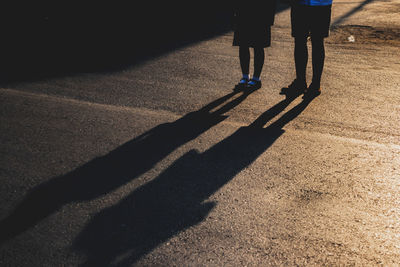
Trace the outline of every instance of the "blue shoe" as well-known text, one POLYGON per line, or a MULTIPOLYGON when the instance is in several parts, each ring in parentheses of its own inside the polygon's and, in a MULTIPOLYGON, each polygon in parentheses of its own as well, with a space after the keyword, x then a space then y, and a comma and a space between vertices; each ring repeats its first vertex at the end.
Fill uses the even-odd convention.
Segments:
POLYGON ((242 89, 246 88, 249 81, 250 80, 246 78, 242 78, 239 82, 235 87, 235 89, 242 89))

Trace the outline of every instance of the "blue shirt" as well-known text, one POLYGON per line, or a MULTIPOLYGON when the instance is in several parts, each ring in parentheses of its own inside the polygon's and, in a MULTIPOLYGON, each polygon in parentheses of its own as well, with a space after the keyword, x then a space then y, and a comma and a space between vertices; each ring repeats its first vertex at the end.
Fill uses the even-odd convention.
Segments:
POLYGON ((323 6, 332 5, 333 0, 299 0, 299 4, 303 5, 314 6, 323 6))

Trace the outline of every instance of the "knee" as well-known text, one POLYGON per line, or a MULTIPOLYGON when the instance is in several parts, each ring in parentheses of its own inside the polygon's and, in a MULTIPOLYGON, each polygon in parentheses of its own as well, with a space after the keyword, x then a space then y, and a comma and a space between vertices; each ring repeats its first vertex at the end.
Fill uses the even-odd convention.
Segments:
POLYGON ((324 38, 322 37, 311 37, 311 41, 313 49, 323 49, 324 47, 324 38))

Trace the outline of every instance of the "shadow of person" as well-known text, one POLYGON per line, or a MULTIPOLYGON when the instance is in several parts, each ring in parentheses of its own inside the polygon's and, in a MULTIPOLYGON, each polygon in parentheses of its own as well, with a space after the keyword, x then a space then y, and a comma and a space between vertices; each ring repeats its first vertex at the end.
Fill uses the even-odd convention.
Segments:
POLYGON ((289 122, 295 118, 305 109, 312 99, 304 100, 266 128, 264 128, 265 124, 281 112, 290 104, 291 100, 285 99, 268 110, 249 126, 240 128, 233 134, 201 154, 193 150, 181 157, 156 178, 148 183, 136 189, 128 196, 115 205, 105 209, 93 217, 74 242, 73 249, 84 252, 88 257, 83 266, 127 266, 135 263, 142 257, 150 252, 156 247, 182 231, 203 221, 216 204, 208 201, 209 197, 230 181, 242 170, 253 162, 275 142, 284 132, 283 127, 289 122))
POLYGON ((199 110, 188 114, 174 122, 162 124, 126 143, 104 156, 95 159, 65 175, 54 178, 32 189, 17 206, 8 217, 0 221, 0 244, 33 226, 46 217, 57 211, 64 205, 70 203, 91 200, 103 195, 131 181, 149 170, 158 162, 179 147, 198 136, 227 118, 224 114, 238 105, 248 97, 254 90, 234 91, 210 103, 199 110))

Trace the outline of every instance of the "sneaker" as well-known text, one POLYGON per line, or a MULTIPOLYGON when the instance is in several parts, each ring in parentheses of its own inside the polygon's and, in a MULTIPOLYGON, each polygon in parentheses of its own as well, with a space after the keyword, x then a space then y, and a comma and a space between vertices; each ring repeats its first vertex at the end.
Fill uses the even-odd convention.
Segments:
POLYGON ((246 78, 242 78, 239 82, 235 87, 237 89, 242 89, 246 87, 247 87, 247 85, 249 81, 250 80, 246 78))
POLYGON ((281 95, 299 95, 303 93, 307 90, 307 85, 305 81, 301 81, 297 79, 296 79, 287 87, 282 88, 280 92, 281 95))
POLYGON ((252 79, 248 82, 246 87, 249 89, 253 89, 253 90, 261 88, 262 85, 261 80, 256 80, 252 79))
POLYGON ((321 90, 320 86, 314 85, 312 82, 309 87, 305 90, 303 97, 303 99, 308 98, 314 98, 320 95, 321 94, 321 90))

